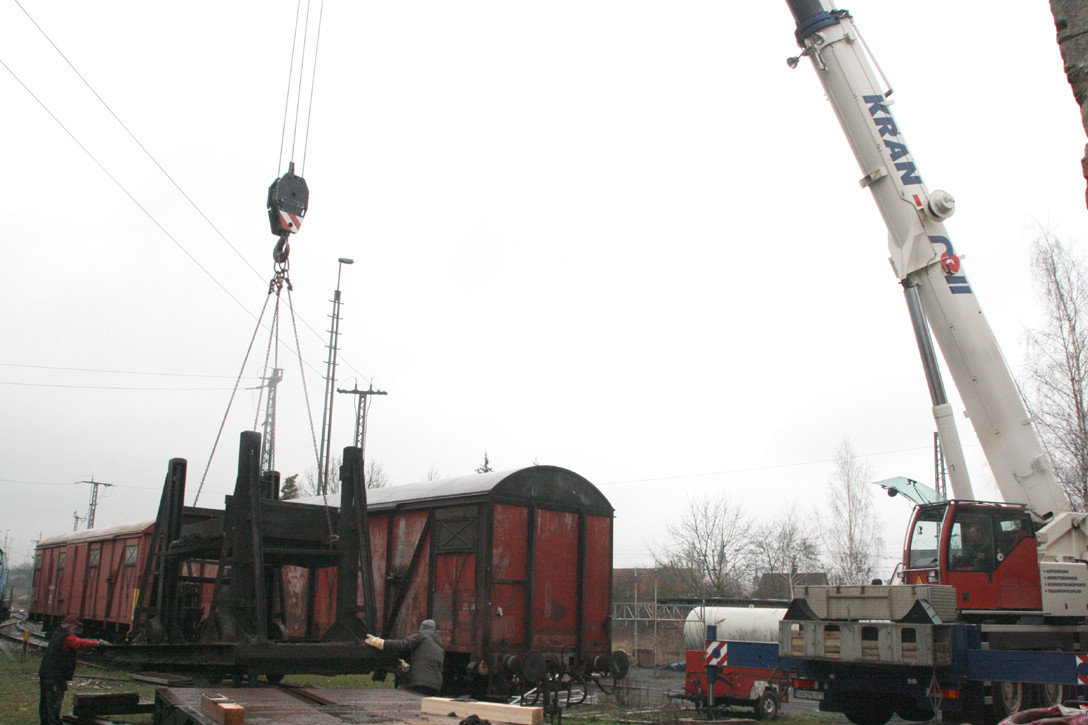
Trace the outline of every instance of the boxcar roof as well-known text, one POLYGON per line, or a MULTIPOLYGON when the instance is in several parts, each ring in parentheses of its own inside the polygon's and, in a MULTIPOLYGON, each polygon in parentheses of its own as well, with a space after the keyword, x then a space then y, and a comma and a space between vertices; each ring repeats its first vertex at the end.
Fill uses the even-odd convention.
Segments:
POLYGON ((140 522, 73 532, 44 539, 39 543, 38 547, 52 546, 110 538, 127 534, 137 534, 149 529, 156 523, 152 520, 140 522))
MULTIPOLYGON (((615 511, 605 496, 585 478, 569 470, 557 466, 537 465, 519 469, 473 474, 454 478, 391 486, 367 490, 368 509, 378 511, 394 508, 403 508, 434 501, 480 500, 541 505, 552 508, 579 510, 591 514, 611 516, 615 511)), ((307 497, 298 501, 302 503, 323 503, 322 497, 307 497)), ((338 494, 327 497, 330 504, 339 505, 338 494)))
MULTIPOLYGON (((483 500, 519 504, 533 504, 550 508, 581 511, 592 515, 612 516, 615 510, 598 488, 579 474, 557 466, 537 465, 519 469, 473 474, 459 477, 372 489, 367 490, 368 509, 378 511, 389 509, 418 507, 437 501, 452 503, 483 500)), ((154 520, 74 532, 43 539, 38 548, 91 541, 144 532, 154 525, 154 520)), ((323 504, 323 497, 305 497, 291 503, 323 504)), ((328 496, 328 504, 339 505, 339 495, 328 496)))

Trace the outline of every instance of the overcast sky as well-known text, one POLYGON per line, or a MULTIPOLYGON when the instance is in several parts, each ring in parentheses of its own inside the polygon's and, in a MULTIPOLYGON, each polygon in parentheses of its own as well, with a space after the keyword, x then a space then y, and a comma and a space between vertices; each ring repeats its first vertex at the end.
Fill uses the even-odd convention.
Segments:
MULTIPOLYGON (((469 473, 488 455, 496 470, 546 463, 570 468, 597 484, 616 507, 616 566, 646 565, 689 498, 726 492, 762 524, 792 505, 812 515, 821 509, 837 446, 846 438, 881 478, 902 475, 934 481, 930 403, 900 288, 889 266, 885 229, 809 63, 790 71, 794 24, 785 2, 596 0, 325 2, 308 140, 293 154, 311 189, 309 215, 292 244, 290 276, 314 429, 320 426, 327 325, 340 256, 356 260, 343 270, 339 385, 386 389, 371 407, 367 451, 397 484, 469 473)), ((192 503, 266 295, 274 245, 265 210, 266 188, 285 168, 280 152, 296 5, 285 1, 165 3, 0 0, 0 92, 3 102, 0 412, 0 531, 16 560, 29 557, 35 539, 71 531, 74 512, 87 513, 90 478, 115 484, 99 496, 98 527, 153 518, 169 458, 187 458, 192 503), (155 165, 61 57, 58 48, 178 186, 155 165)), ((1039 320, 1027 262, 1030 243, 1045 226, 1073 243, 1085 237, 1084 130, 1062 66, 1048 3, 856 0, 847 6, 894 88, 895 112, 928 187, 952 192, 959 210, 946 225, 1012 368, 1023 368, 1023 331, 1039 320)), ((311 429, 285 300, 277 464, 284 476, 315 468, 311 429)), ((269 333, 261 330, 198 503, 217 507, 233 487, 238 436, 261 418, 257 391, 269 333)), ((909 504, 879 496, 889 572, 900 547, 909 504)), ((979 447, 960 418, 977 494, 997 497, 979 447)), ((351 444, 354 399, 340 394, 335 403, 333 449, 351 444)))

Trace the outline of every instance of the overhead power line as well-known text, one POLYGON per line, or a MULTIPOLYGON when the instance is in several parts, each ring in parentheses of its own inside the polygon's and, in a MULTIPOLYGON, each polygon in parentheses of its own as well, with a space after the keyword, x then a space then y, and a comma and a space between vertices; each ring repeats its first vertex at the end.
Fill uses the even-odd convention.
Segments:
POLYGON ((0 367, 9 367, 31 369, 39 369, 75 372, 85 372, 149 376, 182 377, 225 379, 233 380, 236 376, 228 375, 220 375, 185 373, 159 372, 104 369, 25 364, 11 363, 0 363, 0 367))
MULTIPOLYGON (((88 481, 75 481, 55 482, 33 481, 6 479, 0 478, 0 483, 14 484, 19 485, 48 486, 72 486, 83 485, 89 483, 88 481)), ((157 490, 155 486, 150 486, 146 487, 129 485, 115 484, 108 484, 109 486, 121 488, 140 490, 157 490)))
POLYGON ((84 385, 53 383, 39 383, 0 381, 0 385, 24 387, 40 387, 74 389, 124 390, 139 391, 195 392, 206 391, 218 391, 231 390, 231 387, 159 387, 137 386, 95 385, 84 385))
MULTIPOLYGON (((655 482, 750 473, 815 465, 822 465, 835 462, 835 459, 822 459, 812 461, 796 462, 718 471, 672 475, 647 478, 610 481, 596 484, 600 486, 655 482)), ((930 447, 912 447, 869 454, 858 454, 851 458, 858 459, 902 453, 915 452, 921 450, 930 450, 930 447)))
MULTIPOLYGON (((33 481, 9 479, 0 478, 0 484, 23 485, 40 487, 45 486, 55 487, 58 486, 74 486, 83 485, 89 482, 84 481, 33 481)), ((155 492, 161 491, 161 486, 157 486, 153 484, 146 486, 119 484, 108 484, 112 487, 125 489, 155 492)), ((226 488, 215 488, 214 491, 221 493, 231 493, 232 489, 226 488)))
POLYGON ((7 483, 23 485, 48 486, 60 486, 77 485, 81 482, 76 481, 54 482, 30 481, 22 480, 6 479, 0 478, 0 483, 7 483))
MULTIPOLYGON (((262 282, 266 280, 184 190, 135 135, 23 6, 16 0, 16 4, 40 33, 112 117, 198 214, 262 282)), ((249 315, 255 319, 255 315, 221 283, 145 208, 134 197, 76 137, 29 88, 1 59, 0 63, 27 92, 87 155, 156 226, 218 286, 249 315)), ((302 323, 317 339, 322 339, 322 335, 304 319, 300 317, 302 323)), ((323 10, 323 2, 319 11, 318 43, 320 39, 320 20, 323 10)), ((364 378, 348 360, 343 363, 364 378)), ((314 373, 321 373, 315 366, 305 363, 314 373)), ((315 46, 313 63, 315 74, 317 50, 315 46)), ((306 135, 308 139, 309 115, 306 122, 306 135)), ((313 82, 311 78, 310 99, 311 104, 313 82)))
POLYGON ((210 279, 240 307, 248 314, 255 318, 254 314, 236 297, 205 267, 198 261, 194 255, 161 224, 155 216, 138 201, 135 197, 64 124, 1 58, 0 63, 8 72, 40 106, 99 168, 144 215, 171 241, 210 279))
POLYGON ((65 62, 133 141, 162 173, 193 208, 249 268, 263 281, 263 277, 259 273, 180 186, 104 100, 37 22, 21 4, 19 0, 15 0, 16 4, 65 62))

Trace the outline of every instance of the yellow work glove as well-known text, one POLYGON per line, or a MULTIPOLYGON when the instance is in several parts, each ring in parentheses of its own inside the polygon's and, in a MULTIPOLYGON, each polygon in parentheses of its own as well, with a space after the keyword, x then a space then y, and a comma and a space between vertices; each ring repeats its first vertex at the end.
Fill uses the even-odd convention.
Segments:
POLYGON ((384 640, 378 637, 368 634, 367 634, 364 641, 366 644, 380 650, 384 648, 384 640))

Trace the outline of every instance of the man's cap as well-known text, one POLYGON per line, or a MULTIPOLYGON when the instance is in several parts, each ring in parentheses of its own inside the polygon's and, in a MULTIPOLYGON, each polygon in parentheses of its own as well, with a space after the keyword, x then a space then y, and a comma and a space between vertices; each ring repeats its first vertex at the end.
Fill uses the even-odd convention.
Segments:
POLYGON ((62 621, 62 625, 80 625, 81 622, 78 616, 72 615, 67 615, 62 621))
POLYGON ((420 630, 423 631, 427 630, 432 631, 437 631, 437 625, 434 619, 427 619, 422 622, 420 626, 420 630))

